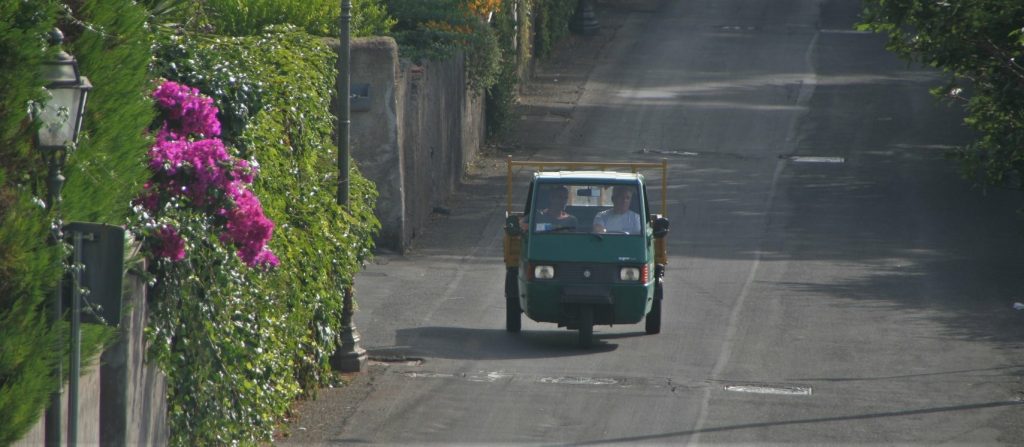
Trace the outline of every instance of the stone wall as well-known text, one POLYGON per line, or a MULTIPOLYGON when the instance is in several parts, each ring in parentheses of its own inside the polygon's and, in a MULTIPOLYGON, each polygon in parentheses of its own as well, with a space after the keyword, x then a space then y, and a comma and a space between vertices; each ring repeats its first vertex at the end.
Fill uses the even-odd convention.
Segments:
MULTIPOLYGON (((367 97, 354 97, 350 119, 351 155, 363 174, 376 183, 379 194, 376 212, 383 226, 377 241, 379 247, 404 253, 434 210, 443 205, 460 180, 465 165, 473 161, 484 138, 484 99, 467 89, 463 59, 460 55, 445 61, 429 61, 418 64, 399 59, 397 45, 391 37, 353 39, 350 51, 352 56, 351 81, 353 95, 366 86, 367 97)), ((329 46, 337 52, 339 45, 337 39, 325 39, 329 46)))

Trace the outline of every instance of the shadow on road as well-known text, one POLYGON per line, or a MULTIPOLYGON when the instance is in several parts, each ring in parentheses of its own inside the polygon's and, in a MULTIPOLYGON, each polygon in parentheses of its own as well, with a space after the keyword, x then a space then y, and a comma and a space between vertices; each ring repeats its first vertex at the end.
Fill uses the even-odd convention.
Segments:
POLYGON ((564 330, 525 330, 517 334, 511 334, 502 329, 488 329, 457 327, 443 327, 429 326, 416 328, 400 329, 396 332, 396 346, 390 347, 369 348, 370 356, 392 356, 425 357, 452 359, 493 360, 570 357, 610 352, 618 349, 618 344, 610 342, 609 340, 642 335, 638 333, 626 334, 603 334, 595 327, 594 344, 590 349, 582 349, 576 346, 577 336, 576 331, 564 330))

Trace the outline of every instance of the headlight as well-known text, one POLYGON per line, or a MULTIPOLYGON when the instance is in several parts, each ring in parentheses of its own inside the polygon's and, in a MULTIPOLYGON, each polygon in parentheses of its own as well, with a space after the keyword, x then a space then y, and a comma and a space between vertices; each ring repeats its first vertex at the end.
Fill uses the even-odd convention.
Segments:
POLYGON ((534 278, 539 279, 552 279, 554 276, 554 270, 553 266, 543 265, 538 265, 534 267, 534 278))
POLYGON ((625 281, 639 281, 641 278, 641 269, 636 267, 623 267, 620 271, 620 280, 625 281))

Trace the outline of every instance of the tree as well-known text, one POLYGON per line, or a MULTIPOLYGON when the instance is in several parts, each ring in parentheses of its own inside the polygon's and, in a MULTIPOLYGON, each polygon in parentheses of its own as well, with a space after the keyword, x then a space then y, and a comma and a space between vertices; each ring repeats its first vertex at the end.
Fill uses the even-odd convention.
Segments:
POLYGON ((942 70, 952 76, 948 85, 931 90, 933 94, 963 104, 967 112, 966 123, 981 133, 980 137, 972 143, 957 150, 954 155, 961 161, 965 175, 981 185, 1000 185, 1021 188, 1020 177, 1024 170, 1024 3, 1019 0, 865 0, 862 29, 889 34, 887 48, 907 60, 924 64, 942 70))

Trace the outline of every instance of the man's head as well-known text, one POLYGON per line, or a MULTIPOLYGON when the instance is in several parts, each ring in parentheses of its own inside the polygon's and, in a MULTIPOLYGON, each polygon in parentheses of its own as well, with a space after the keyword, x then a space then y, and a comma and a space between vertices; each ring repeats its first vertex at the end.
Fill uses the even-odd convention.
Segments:
POLYGON ((620 214, 625 212, 630 209, 631 200, 634 193, 634 187, 623 185, 613 186, 612 196, 613 208, 615 213, 620 214))
POLYGON ((564 209, 568 203, 569 189, 563 185, 556 185, 551 188, 548 193, 548 202, 549 209, 560 211, 564 209))

